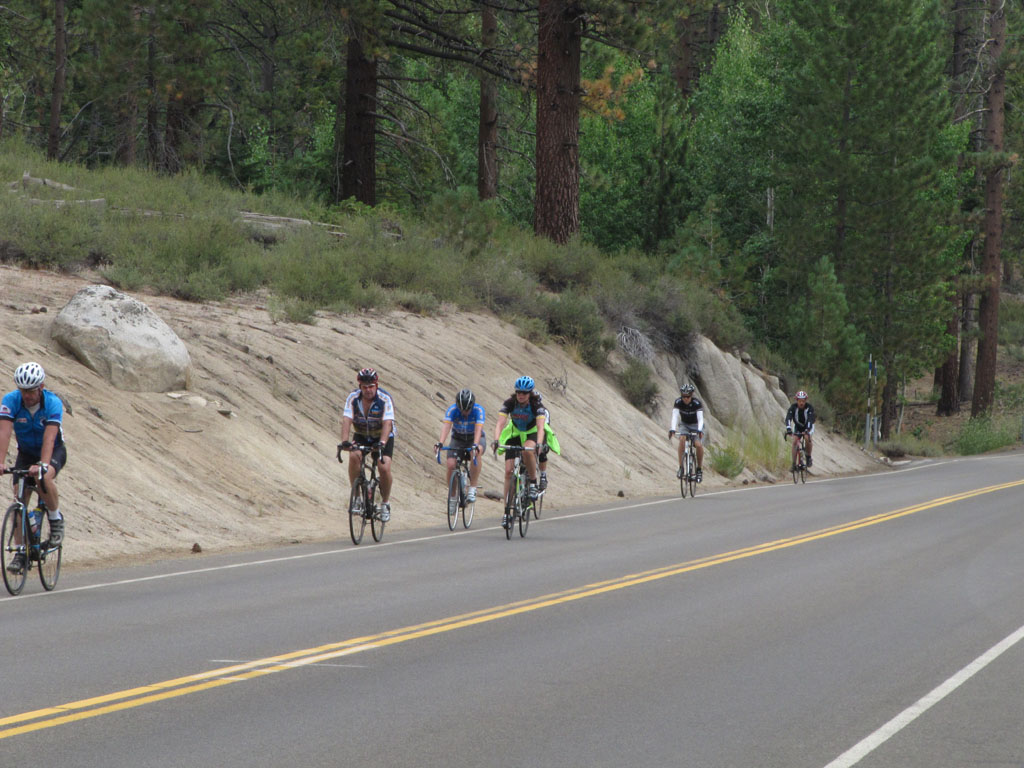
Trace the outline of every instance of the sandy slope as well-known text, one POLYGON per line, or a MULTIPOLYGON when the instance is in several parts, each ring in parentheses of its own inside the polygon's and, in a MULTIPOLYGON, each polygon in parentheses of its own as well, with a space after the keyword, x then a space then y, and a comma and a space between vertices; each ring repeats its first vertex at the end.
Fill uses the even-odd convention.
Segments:
MULTIPOLYGON (((432 453, 444 409, 461 386, 471 386, 488 411, 487 436, 492 434, 498 406, 518 374, 529 373, 539 382, 565 450, 562 457, 553 457, 549 508, 616 498, 678 494, 673 449, 666 440, 667 417, 654 422, 625 402, 610 381, 566 356, 557 346, 538 347, 520 338, 513 328, 490 316, 454 313, 432 319, 398 311, 354 316, 321 315, 314 326, 275 323, 257 297, 218 304, 194 304, 151 295, 138 295, 178 333, 190 351, 195 371, 188 393, 128 393, 114 389, 49 338, 50 323, 69 298, 88 282, 87 278, 0 267, 0 390, 9 391, 11 371, 23 360, 36 359, 46 367, 49 387, 66 397, 74 412, 64 420, 70 465, 61 477, 62 505, 69 519, 65 562, 84 565, 116 555, 138 558, 188 553, 197 542, 204 552, 316 539, 347 540, 347 477, 335 458, 341 405, 359 367, 371 364, 381 372, 381 385, 395 397, 399 436, 396 446, 393 527, 445 530, 443 474, 432 453)), ((823 436, 815 458, 818 472, 860 471, 875 465, 852 445, 823 436)), ((499 463, 488 455, 481 483, 483 489, 500 490, 499 463)), ((494 524, 501 512, 498 502, 482 501, 476 506, 479 524, 494 524)), ((706 489, 725 484, 724 479, 708 477, 706 489)))

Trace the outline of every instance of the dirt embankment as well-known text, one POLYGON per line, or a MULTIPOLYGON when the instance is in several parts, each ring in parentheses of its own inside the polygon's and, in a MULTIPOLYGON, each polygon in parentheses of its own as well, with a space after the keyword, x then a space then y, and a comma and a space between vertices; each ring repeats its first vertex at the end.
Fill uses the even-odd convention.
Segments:
MULTIPOLYGON (((373 365, 396 402, 398 436, 394 458, 393 529, 428 526, 445 530, 443 473, 432 453, 445 407, 461 387, 470 386, 487 410, 487 436, 493 433, 498 407, 518 375, 529 373, 543 391, 565 452, 551 461, 551 486, 545 502, 549 509, 617 498, 677 494, 674 447, 666 441, 666 428, 629 405, 607 379, 568 357, 558 346, 535 347, 493 316, 455 313, 429 318, 401 312, 346 316, 321 314, 314 325, 276 324, 258 297, 213 304, 195 304, 152 295, 137 295, 172 327, 188 347, 194 368, 190 389, 181 393, 133 393, 118 391, 51 340, 49 328, 56 313, 89 279, 0 266, 0 392, 18 363, 31 358, 45 365, 48 387, 65 396, 74 413, 64 418, 70 463, 61 477, 62 507, 68 515, 66 562, 86 565, 116 555, 137 558, 189 553, 197 542, 205 552, 309 540, 347 538, 347 477, 335 458, 341 408, 359 367, 373 365)), ((872 464, 854 448, 835 441, 819 455, 831 455, 833 471, 859 471, 872 464)), ((500 466, 488 453, 480 485, 485 490, 501 489, 500 466)), ((483 500, 476 505, 479 524, 493 524, 501 513, 499 503, 483 500)), ((708 472, 705 488, 726 482, 708 472)))

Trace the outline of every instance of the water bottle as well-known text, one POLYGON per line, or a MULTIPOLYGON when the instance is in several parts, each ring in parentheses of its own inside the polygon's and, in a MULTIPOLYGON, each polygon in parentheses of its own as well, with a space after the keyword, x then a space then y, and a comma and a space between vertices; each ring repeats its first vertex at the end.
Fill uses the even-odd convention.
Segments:
POLYGON ((33 542, 38 541, 41 518, 41 512, 38 508, 29 510, 28 514, 31 534, 31 538, 33 542))

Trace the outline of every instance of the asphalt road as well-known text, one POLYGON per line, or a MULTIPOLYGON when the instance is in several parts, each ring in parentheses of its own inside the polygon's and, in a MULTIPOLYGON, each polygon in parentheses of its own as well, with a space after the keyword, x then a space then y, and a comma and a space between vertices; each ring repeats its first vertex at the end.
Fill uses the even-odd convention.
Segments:
POLYGON ((763 487, 563 511, 532 524, 526 538, 507 541, 497 525, 497 505, 481 502, 471 531, 449 534, 439 506, 436 530, 387 535, 383 544, 305 546, 227 557, 203 556, 136 568, 66 572, 54 593, 43 593, 34 574, 21 597, 0 600, 0 625, 6 648, 0 713, 0 767, 33 764, 87 768, 322 766, 640 766, 824 768, 936 768, 940 766, 1024 766, 1024 454, 924 464, 877 475, 763 487))

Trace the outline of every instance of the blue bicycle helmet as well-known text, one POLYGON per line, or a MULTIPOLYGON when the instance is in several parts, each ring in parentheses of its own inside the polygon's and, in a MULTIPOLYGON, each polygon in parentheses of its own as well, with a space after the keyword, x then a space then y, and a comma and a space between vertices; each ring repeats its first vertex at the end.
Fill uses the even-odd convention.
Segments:
POLYGON ((530 377, 525 375, 516 379, 514 386, 515 392, 532 392, 535 385, 534 380, 530 377))

